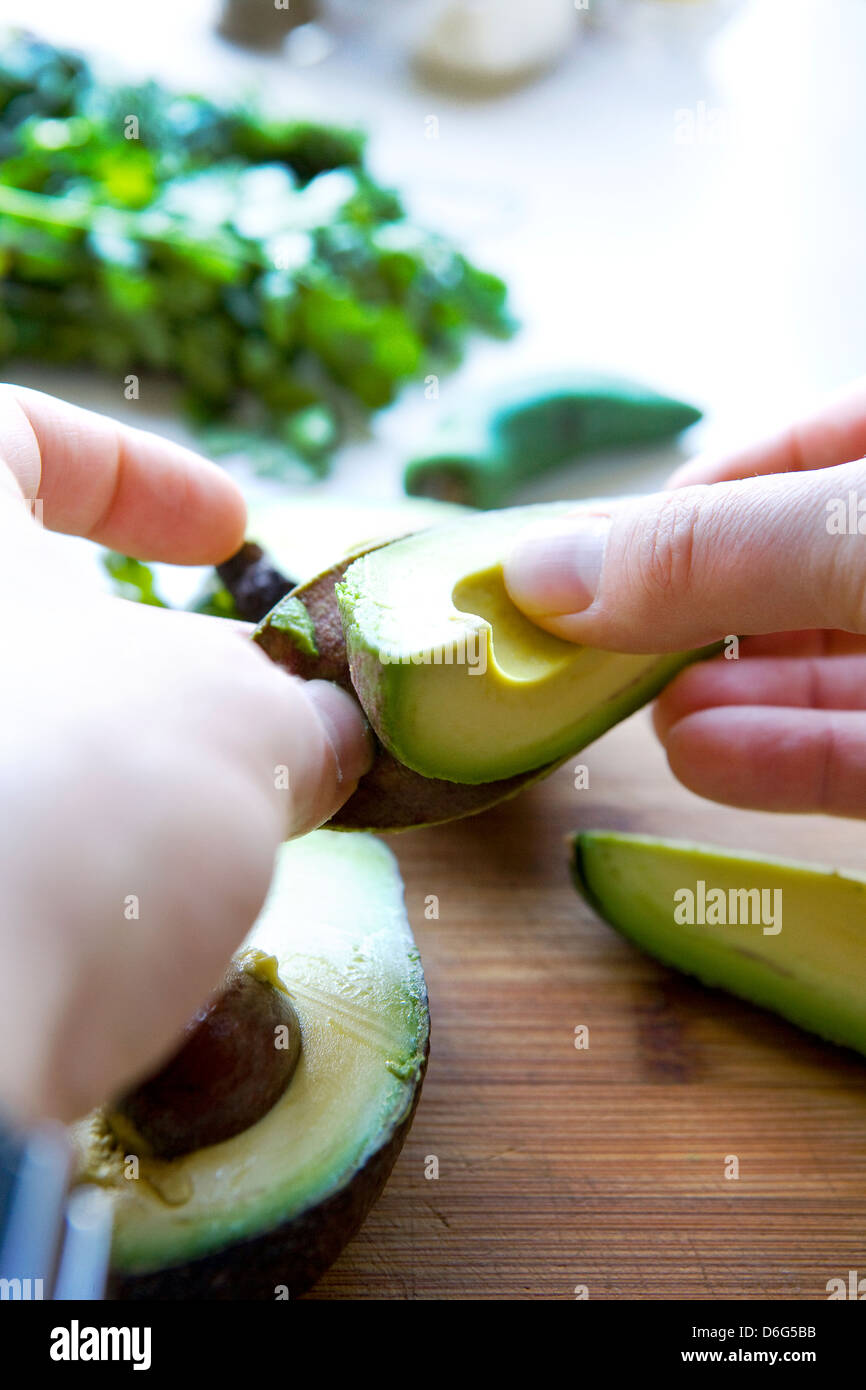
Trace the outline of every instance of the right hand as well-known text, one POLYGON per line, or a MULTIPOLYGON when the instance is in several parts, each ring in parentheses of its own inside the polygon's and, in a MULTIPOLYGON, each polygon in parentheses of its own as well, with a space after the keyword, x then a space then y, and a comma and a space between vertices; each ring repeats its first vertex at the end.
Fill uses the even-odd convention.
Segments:
POLYGON ((716 659, 687 668, 664 692, 655 710, 656 726, 675 774, 696 793, 734 805, 780 811, 820 811, 866 818, 866 445, 866 384, 859 384, 818 414, 778 437, 725 459, 696 461, 674 475, 669 492, 602 507, 576 508, 572 515, 523 534, 505 567, 511 598, 536 624, 567 640, 625 652, 668 652, 696 647, 733 634, 748 634, 737 660, 716 659), (863 502, 862 531, 834 532, 830 518, 847 514, 850 493, 863 502))

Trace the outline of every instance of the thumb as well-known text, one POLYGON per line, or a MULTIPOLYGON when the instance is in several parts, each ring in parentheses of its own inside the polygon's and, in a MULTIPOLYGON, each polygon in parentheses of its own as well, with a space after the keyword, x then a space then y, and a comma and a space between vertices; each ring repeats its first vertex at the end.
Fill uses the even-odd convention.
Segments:
POLYGON ((303 680, 297 677, 287 678, 281 671, 284 708, 279 752, 288 774, 287 822, 283 833, 288 839, 305 834, 327 821, 353 793, 360 777, 370 769, 373 759, 373 746, 369 728, 359 705, 344 689, 326 680, 303 680))
POLYGON ((866 633, 866 463, 860 462, 812 472, 773 475, 711 485, 686 487, 658 495, 591 506, 524 531, 504 566, 506 586, 514 603, 542 628, 569 641, 627 652, 675 651, 711 642, 733 632, 743 635, 813 628, 834 628, 866 633))

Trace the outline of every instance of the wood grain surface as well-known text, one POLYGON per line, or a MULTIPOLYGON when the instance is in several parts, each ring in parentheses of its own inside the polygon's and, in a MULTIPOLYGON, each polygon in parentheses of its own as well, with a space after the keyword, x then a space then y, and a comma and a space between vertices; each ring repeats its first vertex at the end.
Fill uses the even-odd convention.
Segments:
POLYGON ((622 940, 581 901, 569 881, 565 836, 576 828, 618 828, 866 868, 866 827, 856 822, 740 812, 701 801, 674 782, 644 711, 587 749, 548 781, 474 820, 390 837, 404 873, 409 913, 423 957, 432 1004, 431 1062, 414 1128, 383 1196, 364 1227, 310 1297, 338 1299, 574 1299, 578 1285, 600 1300, 825 1299, 827 1280, 866 1266, 866 1061, 654 963, 622 940), (590 789, 574 789, 574 764, 588 766, 590 789), (589 1026, 589 1049, 574 1048, 574 1029, 589 1026), (425 898, 438 896, 439 920, 425 920, 425 898), (739 1180, 724 1178, 728 1154, 739 1158, 739 1180), (438 1179, 424 1177, 430 1155, 438 1158, 438 1179))

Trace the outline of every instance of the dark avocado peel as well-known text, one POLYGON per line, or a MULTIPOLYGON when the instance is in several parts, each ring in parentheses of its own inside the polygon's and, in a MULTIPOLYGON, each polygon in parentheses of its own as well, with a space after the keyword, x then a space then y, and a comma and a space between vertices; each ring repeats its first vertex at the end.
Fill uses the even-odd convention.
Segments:
POLYGON ((295 586, 295 581, 284 574, 257 543, 246 541, 240 549, 224 563, 216 567, 218 577, 233 599, 237 615, 241 620, 257 622, 295 586))
POLYGON ((866 876, 821 866, 633 834, 597 830, 578 833, 571 841, 571 872, 576 889, 603 919, 638 947, 666 964, 773 1012, 831 1042, 866 1053, 866 876))
POLYGON ((404 1141, 420 1094, 429 1046, 429 1016, 422 968, 407 920, 399 872, 389 849, 370 836, 345 837, 321 830, 283 847, 269 898, 224 986, 194 1020, 183 1048, 142 1089, 149 1091, 135 1118, 149 1132, 146 1140, 128 1122, 130 1099, 89 1116, 74 1128, 79 1180, 99 1183, 116 1201, 109 1296, 140 1299, 226 1299, 295 1297, 313 1285, 356 1231, 381 1190, 404 1141), (207 1064, 190 1065, 189 1042, 221 1003, 236 1025, 228 1030, 228 1053, 247 1057, 246 1078, 236 1074, 233 1116, 241 1109, 246 1127, 210 1143, 226 1107, 219 1088, 226 1043, 207 1064), (264 1071, 278 1073, 283 1092, 263 1111, 264 1071), (266 1058, 278 1030, 285 1030, 289 1063, 266 1058), (186 1088, 191 1111, 188 1121, 176 1100, 186 1088), (170 1117, 156 1115, 167 1095, 170 1117), (210 1129, 202 1141, 203 1116, 210 1129))

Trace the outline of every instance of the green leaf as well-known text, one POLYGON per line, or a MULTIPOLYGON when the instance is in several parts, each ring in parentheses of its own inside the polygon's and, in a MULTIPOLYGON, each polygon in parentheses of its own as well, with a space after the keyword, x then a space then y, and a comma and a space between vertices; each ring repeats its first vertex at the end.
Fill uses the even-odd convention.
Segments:
POLYGON ((103 566, 114 582, 117 595, 128 600, 160 608, 170 607, 156 594, 154 577, 151 570, 146 564, 117 552, 107 551, 101 557, 103 566))

